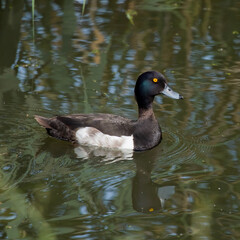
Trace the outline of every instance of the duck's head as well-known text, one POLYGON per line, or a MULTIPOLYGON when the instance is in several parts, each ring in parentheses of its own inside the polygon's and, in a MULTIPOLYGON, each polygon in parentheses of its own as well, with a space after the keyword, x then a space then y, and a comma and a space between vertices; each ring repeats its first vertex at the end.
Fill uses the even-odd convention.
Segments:
POLYGON ((171 98, 176 99, 183 99, 183 97, 179 94, 178 93, 173 91, 168 85, 165 78, 161 73, 154 71, 149 71, 142 73, 138 78, 135 87, 135 97, 138 104, 140 108, 149 108, 152 104, 153 100, 156 95, 163 94, 171 98))

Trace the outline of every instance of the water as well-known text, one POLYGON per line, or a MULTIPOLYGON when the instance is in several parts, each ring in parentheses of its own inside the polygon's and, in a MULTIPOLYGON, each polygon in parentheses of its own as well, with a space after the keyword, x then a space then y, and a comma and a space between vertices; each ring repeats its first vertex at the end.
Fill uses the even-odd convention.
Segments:
POLYGON ((240 2, 236 0, 163 1, 87 1, 82 15, 83 1, 36 1, 34 27, 32 23, 31 1, 16 0, 11 2, 2 0, 0 4, 0 208, 0 239, 195 239, 240 239, 240 194, 239 130, 240 110, 239 106, 240 84, 239 80, 240 46, 240 2), (136 78, 141 72, 153 69, 160 71, 167 77, 170 86, 184 96, 184 101, 179 101, 160 96, 156 98, 154 105, 155 114, 163 130, 163 142, 151 151, 132 154, 88 147, 80 150, 70 144, 50 138, 32 117, 36 114, 46 116, 61 114, 99 112, 116 114, 135 119, 137 112, 133 91, 136 78))

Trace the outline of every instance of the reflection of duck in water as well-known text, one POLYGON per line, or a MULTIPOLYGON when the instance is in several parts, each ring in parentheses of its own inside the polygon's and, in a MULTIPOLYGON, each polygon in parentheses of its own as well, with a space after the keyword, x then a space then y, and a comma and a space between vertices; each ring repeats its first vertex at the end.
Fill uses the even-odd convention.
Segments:
POLYGON ((148 160, 145 158, 136 160, 136 165, 137 169, 135 177, 133 179, 132 195, 132 199, 133 207, 136 211, 146 213, 155 213, 159 212, 164 209, 164 205, 166 200, 170 198, 175 192, 175 186, 162 186, 155 183, 151 180, 151 172, 154 166, 155 160, 148 160))
POLYGON ((153 111, 152 104, 155 96, 161 94, 161 93, 175 99, 182 99, 183 97, 169 88, 163 75, 154 71, 150 71, 142 74, 138 77, 135 88, 135 95, 139 111, 139 116, 137 121, 110 114, 77 114, 47 118, 39 116, 35 116, 35 120, 47 130, 48 134, 58 139, 65 140, 83 145, 91 145, 109 148, 129 149, 138 151, 150 149, 159 144, 162 138, 162 133, 153 111))

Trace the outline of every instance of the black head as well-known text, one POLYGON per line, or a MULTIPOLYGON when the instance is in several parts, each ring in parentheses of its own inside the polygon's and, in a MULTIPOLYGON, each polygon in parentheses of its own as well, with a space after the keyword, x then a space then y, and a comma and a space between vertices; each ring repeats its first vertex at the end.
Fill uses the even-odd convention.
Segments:
POLYGON ((135 97, 138 104, 140 108, 148 108, 151 106, 155 96, 161 94, 161 93, 175 99, 182 99, 183 97, 177 93, 172 90, 167 84, 165 77, 160 73, 155 71, 149 71, 142 73, 138 78, 135 87, 135 97))

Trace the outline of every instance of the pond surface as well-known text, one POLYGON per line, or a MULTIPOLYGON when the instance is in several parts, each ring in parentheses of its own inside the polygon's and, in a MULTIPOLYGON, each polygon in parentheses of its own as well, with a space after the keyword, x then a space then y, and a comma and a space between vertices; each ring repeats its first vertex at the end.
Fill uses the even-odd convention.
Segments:
POLYGON ((34 22, 32 22, 32 4, 30 0, 0 0, 0 239, 122 239, 215 239, 234 240, 240 239, 240 43, 240 0, 201 0, 197 1, 161 0, 138 1, 132 0, 94 0, 90 1, 55 0, 35 0, 34 22), (154 110, 163 132, 163 142, 155 148, 146 152, 129 153, 83 146, 75 149, 73 145, 49 137, 33 118, 35 114, 49 117, 60 114, 100 112, 120 115, 133 119, 138 118, 133 89, 139 73, 153 69, 162 72, 167 78, 170 86, 184 96, 184 100, 179 101, 160 96, 155 99, 154 110))

